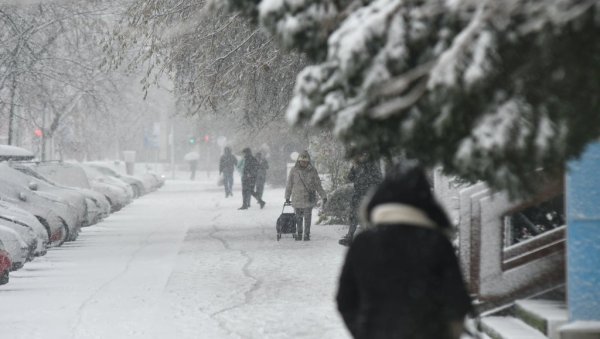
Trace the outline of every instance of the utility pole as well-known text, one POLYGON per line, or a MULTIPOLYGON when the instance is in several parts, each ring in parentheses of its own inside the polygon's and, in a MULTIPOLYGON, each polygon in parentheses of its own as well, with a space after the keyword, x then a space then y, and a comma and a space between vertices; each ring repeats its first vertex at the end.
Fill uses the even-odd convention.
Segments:
POLYGON ((174 142, 175 138, 174 135, 174 125, 172 120, 171 119, 169 138, 170 152, 171 174, 171 178, 175 180, 175 149, 174 142))
POLYGON ((16 79, 14 73, 12 75, 11 94, 11 98, 9 114, 8 136, 8 145, 13 145, 14 142, 13 137, 14 132, 15 102, 14 102, 16 91, 16 79))

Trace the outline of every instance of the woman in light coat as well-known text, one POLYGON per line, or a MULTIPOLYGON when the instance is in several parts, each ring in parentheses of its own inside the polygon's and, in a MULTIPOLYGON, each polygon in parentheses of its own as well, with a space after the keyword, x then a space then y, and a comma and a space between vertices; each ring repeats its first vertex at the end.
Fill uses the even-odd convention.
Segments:
POLYGON ((310 240, 310 232, 312 208, 316 206, 316 193, 318 193, 325 204, 327 200, 326 193, 322 187, 321 182, 316 169, 312 166, 309 153, 307 151, 303 151, 298 158, 295 166, 291 170, 287 182, 285 194, 286 203, 291 203, 295 210, 296 216, 297 233, 294 239, 307 241, 310 240))

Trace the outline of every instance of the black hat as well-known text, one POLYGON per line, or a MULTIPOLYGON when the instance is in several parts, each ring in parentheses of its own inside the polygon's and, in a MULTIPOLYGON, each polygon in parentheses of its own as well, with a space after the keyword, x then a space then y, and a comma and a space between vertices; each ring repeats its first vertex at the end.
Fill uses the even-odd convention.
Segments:
POLYGON ((365 216, 369 222, 371 212, 375 207, 382 204, 395 203, 407 205, 417 208, 427 215, 429 219, 441 228, 449 228, 451 224, 446 214, 435 198, 432 192, 431 187, 422 168, 414 166, 409 168, 395 167, 375 190, 366 205, 365 216))

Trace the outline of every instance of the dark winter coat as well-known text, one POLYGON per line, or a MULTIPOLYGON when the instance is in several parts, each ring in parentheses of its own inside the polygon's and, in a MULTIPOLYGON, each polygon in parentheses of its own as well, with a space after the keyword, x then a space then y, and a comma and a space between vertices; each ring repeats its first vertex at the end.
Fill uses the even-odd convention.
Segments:
POLYGON ((363 162, 358 162, 357 164, 353 165, 348 174, 347 179, 354 184, 354 195, 364 196, 368 190, 370 188, 380 183, 382 179, 381 171, 377 163, 372 161, 365 161, 363 162))
POLYGON ((244 157, 244 166, 242 172, 242 182, 248 182, 255 183, 258 172, 258 163, 255 157, 247 152, 244 157))
POLYGON ((265 182, 266 180, 267 170, 269 169, 269 165, 267 160, 265 158, 261 158, 260 161, 257 157, 257 182, 265 182))
POLYGON ((376 226, 361 233, 355 237, 348 251, 341 275, 337 297, 338 308, 353 337, 359 339, 442 339, 457 338, 451 334, 451 325, 460 324, 470 309, 470 299, 467 293, 453 248, 447 237, 430 221, 416 209, 409 207, 405 210, 418 212, 406 217, 396 215, 381 222, 374 221, 376 226))
POLYGON ((237 158, 232 154, 230 153, 226 153, 221 156, 220 161, 219 168, 219 172, 225 174, 232 175, 235 167, 238 163, 237 158))

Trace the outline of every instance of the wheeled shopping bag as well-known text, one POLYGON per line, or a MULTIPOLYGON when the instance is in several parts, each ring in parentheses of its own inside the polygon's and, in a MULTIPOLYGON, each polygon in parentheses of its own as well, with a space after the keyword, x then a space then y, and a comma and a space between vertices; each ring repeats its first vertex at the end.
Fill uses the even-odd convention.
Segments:
POLYGON ((284 203, 282 210, 282 214, 278 217, 276 225, 277 237, 278 242, 281 238, 282 234, 296 234, 296 216, 291 205, 292 204, 284 203), (286 213, 285 211, 287 206, 293 211, 286 213))

